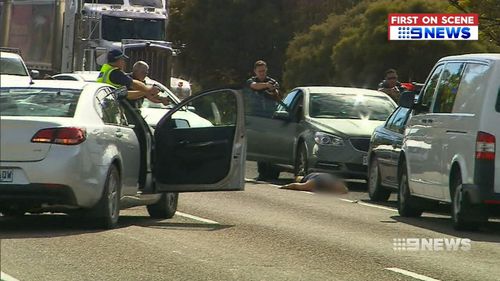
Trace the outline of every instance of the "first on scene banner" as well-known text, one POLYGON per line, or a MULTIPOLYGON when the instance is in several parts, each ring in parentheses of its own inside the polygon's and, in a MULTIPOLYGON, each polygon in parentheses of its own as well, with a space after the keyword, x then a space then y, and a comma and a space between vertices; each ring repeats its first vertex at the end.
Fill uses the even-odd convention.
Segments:
POLYGON ((479 23, 478 14, 388 14, 388 39, 391 40, 478 40, 479 31, 478 28, 479 23))

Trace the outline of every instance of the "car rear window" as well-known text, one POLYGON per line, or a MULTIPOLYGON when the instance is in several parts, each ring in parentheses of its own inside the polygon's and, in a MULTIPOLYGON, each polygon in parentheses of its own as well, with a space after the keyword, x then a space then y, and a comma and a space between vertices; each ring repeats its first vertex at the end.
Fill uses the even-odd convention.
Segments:
POLYGON ((0 60, 0 74, 8 75, 29 76, 22 62, 19 58, 5 57, 1 57, 0 60))
POLYGON ((81 90, 68 89, 26 88, 2 88, 0 91, 0 115, 5 116, 36 116, 59 117, 72 117, 74 116, 81 90))
POLYGON ((309 112, 311 117, 316 118, 356 119, 374 120, 385 121, 388 117, 396 108, 394 104, 388 98, 379 96, 360 95, 348 94, 341 94, 311 93, 310 98, 310 107, 309 112))

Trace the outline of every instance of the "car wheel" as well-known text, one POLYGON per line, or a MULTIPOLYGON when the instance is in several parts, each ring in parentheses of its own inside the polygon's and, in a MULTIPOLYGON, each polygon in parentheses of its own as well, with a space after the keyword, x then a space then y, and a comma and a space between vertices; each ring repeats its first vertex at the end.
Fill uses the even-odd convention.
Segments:
POLYGON ((105 183, 104 189, 101 198, 94 208, 91 209, 91 216, 96 227, 100 228, 109 229, 116 227, 119 218, 120 206, 120 193, 121 181, 120 174, 116 166, 112 165, 109 170, 105 183))
POLYGON ((391 194, 391 191, 381 185, 380 174, 377 157, 373 156, 369 166, 368 189, 370 199, 374 201, 385 202, 387 201, 391 194))
POLYGON ((453 184, 452 215, 452 219, 453 227, 457 230, 467 230, 472 231, 476 230, 483 224, 487 222, 488 218, 484 209, 481 205, 475 205, 471 204, 470 200, 468 195, 463 193, 462 186, 462 181, 460 176, 456 176, 453 180, 453 184))
POLYGON ((398 211, 401 216, 406 217, 418 217, 422 215, 423 211, 422 209, 418 207, 418 199, 411 195, 409 188, 408 181, 408 177, 405 165, 405 163, 402 163, 403 169, 400 179, 398 194, 398 211))
POLYGON ((168 219, 172 218, 175 214, 177 209, 178 199, 178 193, 162 193, 161 197, 157 203, 151 205, 147 205, 147 210, 151 218, 160 219, 168 219))
POLYGON ((299 147, 297 153, 295 169, 295 176, 306 176, 308 173, 308 163, 307 150, 305 146, 306 145, 302 143, 299 147))
POLYGON ((278 179, 280 174, 280 170, 276 167, 270 163, 264 162, 259 162, 257 163, 258 167, 258 175, 259 173, 258 179, 261 180, 273 180, 278 179))

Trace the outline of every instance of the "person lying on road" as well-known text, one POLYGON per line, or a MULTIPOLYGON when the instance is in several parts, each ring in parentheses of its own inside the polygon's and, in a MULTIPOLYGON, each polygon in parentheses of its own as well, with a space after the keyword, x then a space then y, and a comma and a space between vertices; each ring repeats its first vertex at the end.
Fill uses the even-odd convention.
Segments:
POLYGON ((286 189, 302 191, 319 192, 342 194, 348 193, 348 189, 345 184, 343 180, 332 175, 327 173, 311 173, 304 177, 297 177, 295 183, 288 184, 280 187, 282 189, 286 189))

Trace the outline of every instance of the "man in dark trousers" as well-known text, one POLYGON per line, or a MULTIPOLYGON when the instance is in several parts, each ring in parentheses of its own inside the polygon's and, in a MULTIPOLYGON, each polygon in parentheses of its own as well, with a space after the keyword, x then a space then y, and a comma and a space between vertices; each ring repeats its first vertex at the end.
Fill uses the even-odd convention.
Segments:
POLYGON ((260 60, 254 63, 254 71, 255 75, 247 80, 247 84, 251 89, 264 97, 272 98, 277 101, 281 101, 282 97, 279 91, 279 85, 277 81, 271 77, 267 76, 267 66, 266 62, 260 60))

